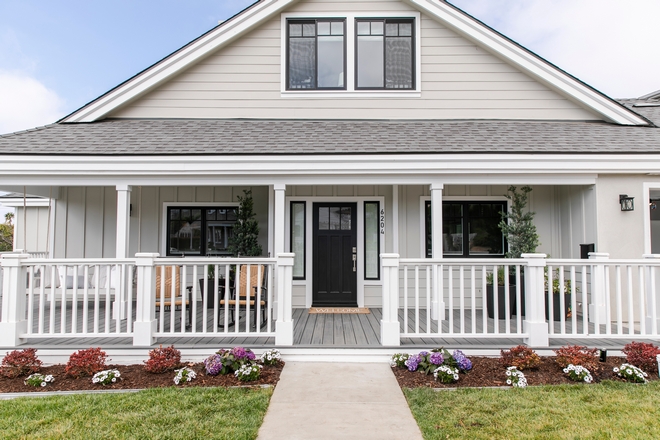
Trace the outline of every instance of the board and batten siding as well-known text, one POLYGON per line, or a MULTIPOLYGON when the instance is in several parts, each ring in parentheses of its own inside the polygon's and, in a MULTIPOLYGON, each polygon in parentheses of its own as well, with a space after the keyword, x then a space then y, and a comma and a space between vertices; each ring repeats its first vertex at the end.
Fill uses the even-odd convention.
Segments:
MULTIPOLYGON (((64 187, 56 203, 55 216, 55 229, 54 258, 114 258, 116 250, 116 213, 117 195, 115 187, 64 187)), ((163 206, 172 203, 210 204, 237 203, 236 196, 243 195, 243 189, 250 189, 250 187, 148 187, 133 187, 131 194, 132 214, 130 218, 130 232, 129 255, 133 256, 138 252, 157 252, 164 256, 166 252, 162 247, 163 229, 165 225, 163 218, 163 206), (141 242, 138 247, 138 234, 141 242)), ((259 241, 266 256, 268 251, 268 187, 251 187, 253 195, 255 212, 260 229, 259 241)))
POLYGON ((16 233, 14 235, 14 249, 22 249, 31 252, 45 252, 49 249, 48 242, 49 237, 48 232, 48 207, 28 207, 25 211, 28 217, 24 218, 24 211, 23 207, 14 207, 15 216, 13 220, 16 233), (24 224, 26 229, 26 234, 22 233, 24 224))
MULTIPOLYGON (((528 119, 551 120, 595 120, 600 118, 427 16, 421 15, 421 95, 417 97, 373 97, 367 92, 351 98, 333 97, 311 97, 307 91, 302 97, 281 94, 281 19, 278 15, 174 77, 167 82, 110 115, 117 118, 227 118, 386 119, 528 119)), ((285 12, 308 15, 353 13, 376 17, 380 14, 399 13, 403 16, 418 12, 401 1, 374 0, 357 2, 324 0, 320 1, 301 1, 285 12)))

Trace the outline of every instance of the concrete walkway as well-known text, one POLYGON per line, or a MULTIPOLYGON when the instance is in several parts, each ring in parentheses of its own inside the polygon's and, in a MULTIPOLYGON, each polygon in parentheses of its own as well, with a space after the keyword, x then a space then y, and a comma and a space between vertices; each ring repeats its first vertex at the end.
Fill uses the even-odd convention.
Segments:
POLYGON ((422 438, 421 434, 389 365, 385 363, 329 363, 287 362, 276 387, 258 437, 259 440, 278 439, 402 439, 410 440, 422 438))

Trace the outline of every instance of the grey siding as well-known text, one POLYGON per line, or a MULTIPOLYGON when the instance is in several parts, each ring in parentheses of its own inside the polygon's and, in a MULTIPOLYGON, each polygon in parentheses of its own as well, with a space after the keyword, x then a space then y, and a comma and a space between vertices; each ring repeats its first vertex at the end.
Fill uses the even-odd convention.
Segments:
MULTIPOLYGON (((357 98, 308 98, 281 95, 281 18, 277 16, 241 38, 218 51, 136 101, 110 115, 122 118, 295 118, 334 119, 357 118, 366 119, 517 119, 594 120, 596 116, 447 28, 433 19, 421 16, 421 97, 370 98, 368 94, 357 98)), ((374 16, 388 12, 412 13, 416 11, 400 1, 369 1, 355 2, 324 0, 298 2, 289 12, 308 14, 311 18, 316 14, 358 12, 374 16)))

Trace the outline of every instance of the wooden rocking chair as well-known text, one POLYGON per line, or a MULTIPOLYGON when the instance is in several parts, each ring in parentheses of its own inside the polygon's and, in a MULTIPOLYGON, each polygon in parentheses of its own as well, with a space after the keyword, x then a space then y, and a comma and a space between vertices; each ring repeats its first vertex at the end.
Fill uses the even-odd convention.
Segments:
POLYGON ((190 294, 184 301, 181 292, 181 285, 180 266, 156 266, 156 309, 159 310, 162 305, 167 312, 174 304, 175 310, 180 310, 184 303, 186 304, 187 319, 186 328, 190 327, 192 323, 192 309, 190 299, 190 294), (174 301, 172 301, 172 283, 174 283, 174 301), (171 273, 174 267, 174 275, 171 273), (163 284, 163 277, 164 279, 164 287, 163 284))
POLYGON ((261 321, 260 328, 266 324, 267 316, 268 299, 267 292, 267 266, 263 265, 240 265, 237 285, 232 290, 229 299, 222 299, 220 302, 221 306, 228 305, 228 309, 231 320, 230 326, 235 324, 235 309, 238 304, 239 309, 247 310, 248 303, 251 311, 254 315, 253 323, 256 327, 257 313, 258 306, 261 312, 261 321), (261 291, 259 299, 257 293, 260 288, 261 291), (238 301, 235 297, 238 290, 238 301), (248 267, 249 269, 249 281, 248 278, 248 267))

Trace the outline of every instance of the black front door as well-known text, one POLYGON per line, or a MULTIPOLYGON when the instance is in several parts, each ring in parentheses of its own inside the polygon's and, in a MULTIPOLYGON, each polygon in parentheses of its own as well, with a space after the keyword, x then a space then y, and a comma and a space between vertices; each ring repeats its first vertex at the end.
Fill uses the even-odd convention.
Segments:
POLYGON ((313 208, 313 306, 357 306, 357 241, 357 203, 314 203, 313 208))

